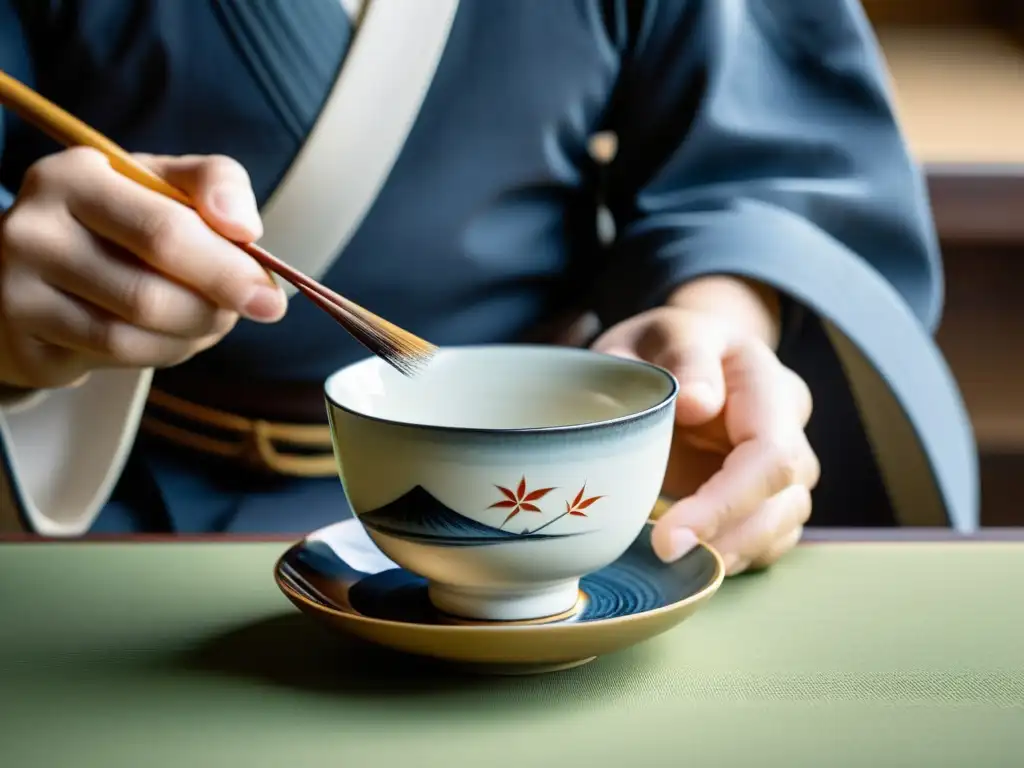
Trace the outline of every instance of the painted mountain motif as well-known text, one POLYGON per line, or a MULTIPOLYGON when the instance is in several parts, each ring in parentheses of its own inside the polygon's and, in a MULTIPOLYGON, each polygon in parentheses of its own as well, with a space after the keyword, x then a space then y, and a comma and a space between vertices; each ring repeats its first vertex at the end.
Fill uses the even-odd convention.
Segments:
POLYGON ((370 530, 405 540, 440 546, 485 546, 517 541, 559 539, 581 535, 577 533, 555 534, 529 531, 518 533, 478 522, 447 507, 421 486, 417 486, 397 499, 383 506, 359 516, 359 520, 370 530))

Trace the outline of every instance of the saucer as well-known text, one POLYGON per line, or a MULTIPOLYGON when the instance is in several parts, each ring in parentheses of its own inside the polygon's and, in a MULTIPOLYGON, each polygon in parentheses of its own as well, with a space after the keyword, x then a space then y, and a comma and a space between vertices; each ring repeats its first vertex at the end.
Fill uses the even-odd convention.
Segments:
POLYGON ((470 621, 440 613, 428 600, 426 581, 392 562, 377 548, 356 518, 321 529, 289 549, 275 565, 275 581, 286 597, 303 612, 343 632, 398 651, 454 663, 476 672, 507 674, 528 674, 569 668, 647 640, 679 624, 713 596, 724 579, 724 568, 719 554, 703 543, 673 564, 661 563, 650 547, 650 523, 617 562, 582 579, 576 607, 558 616, 529 621, 491 622, 470 621))

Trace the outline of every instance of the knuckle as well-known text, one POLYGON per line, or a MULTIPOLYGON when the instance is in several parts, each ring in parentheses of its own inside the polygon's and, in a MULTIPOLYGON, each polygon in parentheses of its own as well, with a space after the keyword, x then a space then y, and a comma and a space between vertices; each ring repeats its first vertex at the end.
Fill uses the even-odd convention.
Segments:
POLYGON ((802 426, 806 426, 813 412, 813 398, 810 388, 801 376, 788 367, 781 366, 784 386, 788 389, 789 395, 802 426))
POLYGON ((239 320, 239 314, 227 310, 219 309, 212 314, 209 326, 210 347, 234 329, 239 320))
POLYGON ((808 446, 805 459, 806 473, 806 480, 805 484, 808 490, 814 489, 819 483, 821 476, 821 466, 820 461, 815 452, 808 446))
POLYGON ((30 213, 21 206, 17 206, 0 220, 0 250, 6 259, 20 255, 31 249, 38 232, 38 227, 30 213))
POLYGON ((68 261, 74 253, 74 236, 59 213, 54 211, 44 212, 36 206, 17 206, 0 221, 0 253, 6 263, 17 262, 37 265, 54 265, 68 261))
POLYGON ((229 311, 219 309, 207 304, 201 310, 190 314, 191 320, 187 334, 188 340, 200 346, 198 351, 202 351, 217 344, 224 336, 232 330, 237 323, 238 315, 229 311))
POLYGON ((123 323, 116 322, 108 322, 97 319, 90 322, 88 332, 98 350, 118 362, 127 364, 134 363, 145 353, 131 327, 123 323))
POLYGON ((110 170, 109 163, 101 152, 90 147, 76 146, 42 158, 31 165, 23 175, 19 198, 48 193, 51 189, 67 190, 69 183, 84 176, 92 176, 98 171, 110 170))
POLYGON ((771 444, 768 449, 769 461, 768 481, 770 493, 773 495, 798 482, 801 472, 804 456, 804 450, 798 441, 779 441, 771 444))
POLYGON ((237 315, 221 310, 206 300, 196 295, 189 295, 187 299, 173 300, 179 305, 173 312, 168 309, 168 314, 180 318, 183 326, 177 335, 187 338, 191 341, 200 340, 210 336, 214 343, 233 328, 237 315))
POLYGON ((227 179, 239 183, 250 184, 249 174, 243 165, 234 159, 225 155, 215 154, 207 157, 205 163, 207 172, 212 179, 227 179))
POLYGON ((51 156, 39 160, 28 167, 23 175, 19 196, 22 197, 36 192, 45 186, 52 172, 52 167, 55 159, 51 156))
POLYGON ((33 320, 45 314, 46 302, 43 292, 39 290, 37 282, 21 272, 12 273, 5 270, 4 278, 0 287, 0 306, 9 325, 17 326, 33 320))
POLYGON ((802 523, 789 531, 783 536, 767 554, 765 561, 765 566, 774 564, 798 545, 803 537, 804 527, 802 523))
POLYGON ((801 527, 810 517, 812 509, 812 497, 810 489, 802 485, 797 485, 792 487, 790 502, 795 519, 795 523, 801 527))
POLYGON ((247 258, 241 255, 239 259, 223 259, 211 268, 208 293, 224 302, 230 307, 239 307, 249 293, 253 280, 247 265, 240 259, 247 258))
POLYGON ((821 470, 820 462, 805 433, 801 432, 795 442, 795 452, 798 458, 798 471, 795 483, 805 487, 810 491, 816 486, 820 478, 821 470))
POLYGON ((92 170, 101 167, 106 167, 109 165, 105 156, 98 150, 84 146, 76 146, 65 150, 58 156, 62 165, 66 164, 68 168, 79 170, 92 170))
POLYGON ((709 527, 705 535, 708 538, 713 538, 724 531, 721 530, 726 521, 732 521, 740 519, 746 507, 737 499, 729 498, 724 500, 719 504, 714 517, 714 521, 709 527))
POLYGON ((159 324, 166 313, 168 298, 165 291, 161 290, 161 285, 156 277, 141 270, 139 270, 127 278, 124 288, 124 303, 128 310, 128 315, 126 319, 135 324, 149 326, 159 324))
POLYGON ((157 266, 166 266, 179 257, 185 248, 188 238, 187 233, 193 226, 192 215, 187 210, 177 211, 171 209, 163 209, 144 218, 138 223, 144 246, 149 256, 157 266))
POLYGON ((186 362, 195 355, 211 346, 215 341, 204 344, 200 344, 183 342, 176 342, 169 345, 162 353, 158 359, 153 360, 151 364, 157 367, 165 368, 178 366, 186 362))
POLYGON ((170 367, 184 362, 198 351, 195 343, 185 339, 166 337, 143 330, 124 322, 116 321, 102 324, 102 328, 95 329, 101 353, 122 365, 145 367, 170 367))

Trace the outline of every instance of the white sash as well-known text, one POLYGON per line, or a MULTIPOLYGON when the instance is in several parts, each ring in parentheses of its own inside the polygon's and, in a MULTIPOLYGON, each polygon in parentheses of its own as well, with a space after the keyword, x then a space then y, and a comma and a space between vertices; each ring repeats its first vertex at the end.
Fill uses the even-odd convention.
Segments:
MULTIPOLYGON (((459 0, 364 0, 359 26, 335 84, 307 141, 262 213, 266 235, 260 244, 314 278, 322 276, 355 233, 385 182, 416 119, 446 45, 459 0)), ((100 371, 79 389, 55 391, 21 408, 0 408, 0 448, 4 448, 11 472, 0 463, 0 532, 22 529, 19 508, 33 531, 55 536, 77 536, 87 531, 108 499, 123 469, 135 439, 153 371, 100 371)))

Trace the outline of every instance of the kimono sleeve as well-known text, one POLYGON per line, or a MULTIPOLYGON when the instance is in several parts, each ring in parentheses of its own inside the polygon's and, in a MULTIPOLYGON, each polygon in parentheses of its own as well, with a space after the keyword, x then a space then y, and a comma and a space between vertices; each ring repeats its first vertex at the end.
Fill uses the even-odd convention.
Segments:
MULTIPOLYGON (((941 260, 922 174, 912 161, 894 113, 882 57, 859 0, 651 0, 645 4, 621 3, 620 16, 634 15, 627 35, 614 41, 622 58, 618 86, 605 123, 618 137, 618 152, 608 168, 606 197, 618 229, 597 284, 594 308, 605 326, 662 303, 678 285, 702 275, 733 273, 776 287, 794 316, 813 314, 837 354, 898 518, 905 525, 949 525, 966 532, 978 526, 979 494, 977 448, 959 389, 930 334, 938 323, 943 295, 941 260)), ((783 327, 783 344, 796 338, 783 327)))
POLYGON ((608 120, 618 137, 618 154, 609 171, 611 208, 618 224, 618 238, 599 286, 596 308, 606 326, 661 303, 677 285, 704 274, 740 274, 774 286, 794 302, 834 314, 833 290, 852 269, 871 283, 871 289, 901 303, 929 328, 937 324, 942 300, 941 263, 922 176, 910 158, 891 106, 884 64, 858 0, 702 0, 687 2, 648 2, 625 51, 618 90, 608 120))

